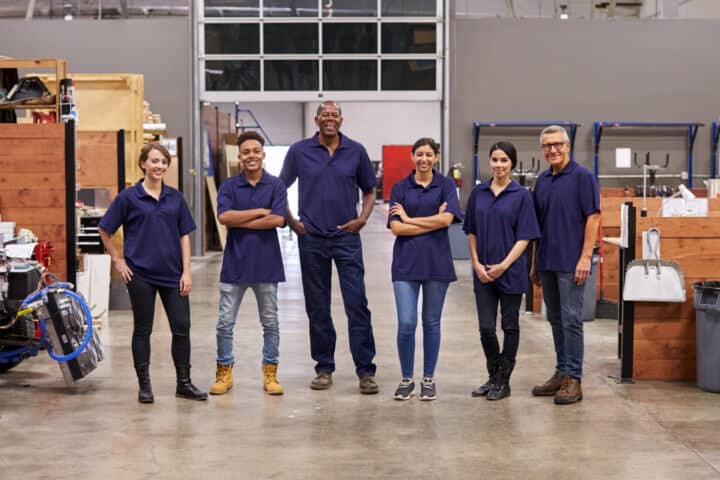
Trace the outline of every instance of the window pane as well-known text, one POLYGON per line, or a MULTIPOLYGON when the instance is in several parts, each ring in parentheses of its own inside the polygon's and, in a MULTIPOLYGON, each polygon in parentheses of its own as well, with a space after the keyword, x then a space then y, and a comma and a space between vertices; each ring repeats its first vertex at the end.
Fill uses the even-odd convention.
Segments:
POLYGON ((377 23, 329 23, 323 22, 323 53, 330 54, 377 53, 377 23))
POLYGON ((259 0, 205 0, 204 9, 204 13, 206 17, 259 17, 259 0))
POLYGON ((259 39, 259 24, 205 24, 205 54, 260 54, 259 39))
POLYGON ((323 86, 324 90, 365 90, 377 91, 377 62, 373 60, 350 61, 346 60, 325 60, 323 63, 323 86))
POLYGON ((436 60, 384 60, 382 63, 382 90, 436 90, 436 60))
POLYGON ((267 17, 299 17, 318 16, 318 0, 265 0, 263 6, 263 15, 267 17))
POLYGON ((377 17, 377 0, 333 0, 331 1, 323 1, 323 16, 328 17, 368 16, 371 17, 377 17), (331 5, 330 7, 326 7, 327 3, 331 5))
POLYGON ((205 89, 208 91, 256 91, 260 89, 260 61, 206 61, 205 68, 205 89))
POLYGON ((280 91, 311 90, 318 90, 319 86, 318 61, 296 61, 292 60, 284 61, 276 60, 278 61, 265 61, 264 65, 265 79, 265 90, 280 91))
POLYGON ((268 23, 264 25, 264 54, 307 54, 318 53, 318 23, 298 23, 294 24, 284 23, 268 23))
POLYGON ((381 5, 381 16, 428 16, 435 17, 437 12, 436 0, 382 0, 381 5))
POLYGON ((416 23, 412 24, 396 23, 382 23, 382 53, 397 54, 420 53, 436 53, 436 24, 432 23, 416 23))

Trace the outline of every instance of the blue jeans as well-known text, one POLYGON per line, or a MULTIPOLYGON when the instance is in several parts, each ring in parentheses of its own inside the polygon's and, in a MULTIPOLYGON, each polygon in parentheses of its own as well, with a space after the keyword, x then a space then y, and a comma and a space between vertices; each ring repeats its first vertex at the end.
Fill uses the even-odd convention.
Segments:
POLYGON ((219 314, 216 330, 217 340, 217 363, 221 365, 229 365, 234 364, 233 349, 233 332, 236 321, 238 310, 245 292, 249 288, 253 289, 257 301, 260 320, 263 330, 263 337, 264 338, 262 365, 277 364, 279 352, 279 335, 277 297, 277 283, 248 283, 234 284, 220 282, 220 291, 219 314))
POLYGON ((316 362, 315 371, 332 373, 335 369, 334 355, 336 343, 336 333, 331 315, 331 289, 332 261, 336 264, 347 319, 350 348, 358 376, 375 376, 376 367, 373 361, 376 352, 371 321, 371 314, 368 308, 364 282, 364 268, 360 235, 348 234, 337 237, 329 237, 308 233, 299 237, 299 251, 306 310, 309 320, 311 355, 316 362))
POLYGON ((424 364, 423 377, 433 377, 438 358, 441 339, 441 332, 440 321, 445 297, 449 284, 448 282, 434 281, 394 281, 393 285, 395 296, 398 319, 398 326, 397 343, 403 378, 412 378, 414 371, 415 335, 418 319, 418 299, 420 288, 422 287, 423 296, 422 313, 424 364))
POLYGON ((574 273, 542 271, 538 273, 541 280, 543 295, 547 310, 547 318, 551 325, 557 361, 556 369, 562 374, 578 379, 582 379, 582 372, 584 348, 584 340, 582 314, 583 300, 585 284, 578 286, 574 281, 574 273))
POLYGON ((485 284, 475 289, 475 294, 479 328, 483 349, 489 367, 497 365, 501 357, 514 364, 519 346, 520 333, 519 324, 519 310, 523 294, 506 294, 501 292, 497 285, 493 283, 485 284), (496 330, 498 302, 501 309, 501 325, 503 332, 503 348, 501 354, 496 330))

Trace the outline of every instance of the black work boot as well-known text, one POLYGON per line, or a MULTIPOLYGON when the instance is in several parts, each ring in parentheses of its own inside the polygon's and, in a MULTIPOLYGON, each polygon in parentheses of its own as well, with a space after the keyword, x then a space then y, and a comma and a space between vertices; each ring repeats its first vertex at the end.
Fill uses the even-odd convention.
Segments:
POLYGON ((138 399, 139 403, 154 403, 154 398, 150 379, 149 370, 149 366, 145 366, 143 367, 137 367, 135 368, 138 380, 139 388, 138 395, 138 399))
POLYGON ((192 384, 190 377, 190 367, 176 367, 177 379, 176 396, 178 397, 201 401, 203 400, 207 400, 208 394, 200 390, 192 384))
POLYGON ((495 382, 491 387, 487 394, 486 398, 491 401, 498 400, 510 396, 511 392, 509 384, 510 377, 515 365, 515 361, 502 358, 500 364, 499 371, 495 382))
POLYGON ((496 379, 499 369, 500 361, 496 359, 494 360, 487 360, 486 365, 489 375, 487 382, 475 389, 471 393, 472 397, 481 397, 487 395, 496 379))

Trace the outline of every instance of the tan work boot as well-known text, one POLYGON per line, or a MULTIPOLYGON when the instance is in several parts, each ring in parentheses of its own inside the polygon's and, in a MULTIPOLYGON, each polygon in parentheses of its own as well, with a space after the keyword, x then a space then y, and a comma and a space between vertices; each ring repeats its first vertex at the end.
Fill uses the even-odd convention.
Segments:
POLYGON ((544 384, 533 387, 532 392, 532 396, 553 396, 560 390, 564 376, 558 371, 555 371, 554 375, 548 380, 544 384))
POLYGON ((580 380, 567 376, 564 377, 562 386, 559 391, 555 394, 554 403, 560 405, 566 405, 575 403, 583 399, 582 390, 580 380))
POLYGON ((217 364, 216 377, 216 382, 210 387, 209 393, 215 395, 221 395, 227 393, 232 388, 233 384, 232 370, 233 366, 232 364, 226 365, 217 364))
POLYGON ((263 366, 263 385, 264 391, 270 395, 283 395, 283 388, 279 383, 276 376, 277 372, 277 364, 267 364, 263 366))

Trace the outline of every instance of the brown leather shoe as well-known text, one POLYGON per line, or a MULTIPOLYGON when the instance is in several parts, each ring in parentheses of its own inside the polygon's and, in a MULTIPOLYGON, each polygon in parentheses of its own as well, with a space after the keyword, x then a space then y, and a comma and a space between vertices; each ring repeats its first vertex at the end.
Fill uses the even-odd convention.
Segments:
POLYGON ((314 390, 324 390, 329 388, 332 384, 332 373, 328 372, 319 372, 315 378, 311 382, 310 388, 314 390))
POLYGON ((558 371, 555 371, 554 375, 548 380, 544 384, 533 387, 532 392, 532 396, 554 396, 560 389, 562 385, 562 380, 564 376, 558 371))
POLYGON ((362 394, 378 394, 379 388, 373 376, 363 376, 365 377, 360 377, 359 382, 359 389, 362 394))
POLYGON ((560 405, 566 405, 575 403, 583 399, 582 390, 580 380, 567 376, 563 378, 563 383, 561 389, 555 394, 554 403, 560 405))

